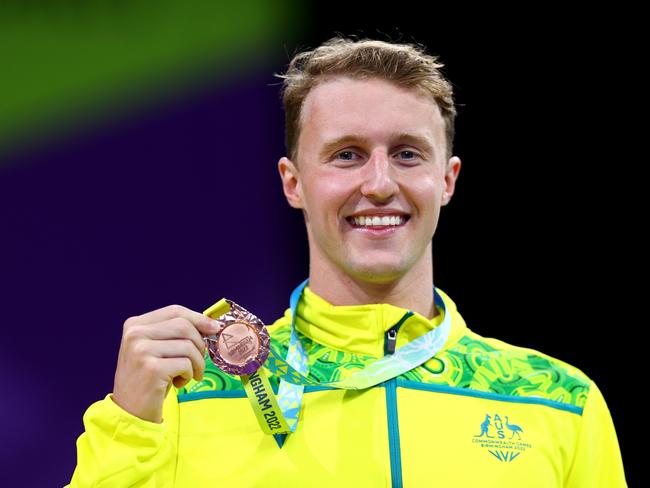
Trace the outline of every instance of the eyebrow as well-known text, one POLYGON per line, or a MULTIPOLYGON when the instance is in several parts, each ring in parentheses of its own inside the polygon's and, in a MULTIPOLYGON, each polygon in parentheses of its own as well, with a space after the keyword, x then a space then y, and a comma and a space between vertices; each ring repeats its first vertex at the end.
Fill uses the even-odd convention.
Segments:
MULTIPOLYGON (((320 157, 324 157, 339 147, 345 145, 353 143, 368 143, 369 139, 365 136, 354 134, 349 134, 327 141, 323 144, 319 154, 320 157)), ((434 148, 427 138, 422 136, 408 133, 399 133, 391 138, 391 144, 398 142, 404 143, 420 147, 432 157, 434 153, 434 148)))

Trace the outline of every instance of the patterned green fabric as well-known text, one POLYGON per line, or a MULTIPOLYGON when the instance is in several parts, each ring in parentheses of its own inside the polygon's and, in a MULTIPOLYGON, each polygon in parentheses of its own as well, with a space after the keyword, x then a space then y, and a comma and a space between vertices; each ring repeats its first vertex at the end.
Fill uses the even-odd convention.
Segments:
MULTIPOLYGON (((506 348, 495 348, 487 340, 473 333, 464 335, 458 342, 418 367, 398 377, 402 379, 418 382, 499 394, 511 396, 543 398, 583 408, 589 389, 589 380, 581 371, 562 362, 527 349, 510 346, 506 348)), ((332 382, 348 376, 376 359, 375 357, 350 353, 329 348, 314 341, 297 331, 299 337, 308 356, 309 366, 309 377, 320 382, 332 382)), ((219 370, 206 355, 206 369, 203 380, 199 383, 193 380, 180 391, 179 395, 190 393, 216 390, 221 391, 244 390, 240 380, 219 370)), ((272 339, 285 357, 290 335, 290 323, 272 329, 272 339)), ((278 378, 269 372, 269 380, 275 389, 278 385, 278 378)))

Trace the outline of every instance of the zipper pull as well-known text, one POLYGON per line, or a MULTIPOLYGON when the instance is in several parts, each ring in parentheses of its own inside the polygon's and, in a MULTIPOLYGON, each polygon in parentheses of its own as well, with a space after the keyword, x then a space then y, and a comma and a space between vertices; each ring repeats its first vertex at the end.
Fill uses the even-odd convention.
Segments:
POLYGON ((393 354, 395 351, 396 342, 397 334, 397 330, 396 326, 391 327, 386 333, 385 348, 385 352, 388 354, 393 354))
POLYGON ((397 332, 407 318, 415 314, 409 310, 396 324, 386 331, 385 335, 384 354, 394 354, 396 346, 397 332))

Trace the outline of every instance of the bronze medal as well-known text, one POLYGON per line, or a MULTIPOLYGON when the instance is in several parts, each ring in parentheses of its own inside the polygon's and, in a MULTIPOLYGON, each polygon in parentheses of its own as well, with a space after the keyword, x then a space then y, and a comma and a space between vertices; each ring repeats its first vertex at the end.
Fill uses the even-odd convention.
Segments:
POLYGON ((267 359, 269 352, 269 336, 265 326, 262 321, 242 307, 230 300, 226 299, 230 307, 230 311, 216 319, 223 327, 218 333, 204 338, 210 358, 218 368, 227 373, 234 375, 246 375, 254 373, 267 359))

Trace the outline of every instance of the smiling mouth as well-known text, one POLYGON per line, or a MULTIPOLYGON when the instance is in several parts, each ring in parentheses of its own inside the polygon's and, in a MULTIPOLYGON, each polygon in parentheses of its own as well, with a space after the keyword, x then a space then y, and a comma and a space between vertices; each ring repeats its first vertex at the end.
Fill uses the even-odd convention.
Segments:
POLYGON ((346 217, 345 219, 350 225, 352 227, 356 229, 382 230, 402 227, 410 220, 411 216, 409 215, 404 215, 402 223, 395 225, 390 224, 386 225, 358 225, 352 217, 346 217))

